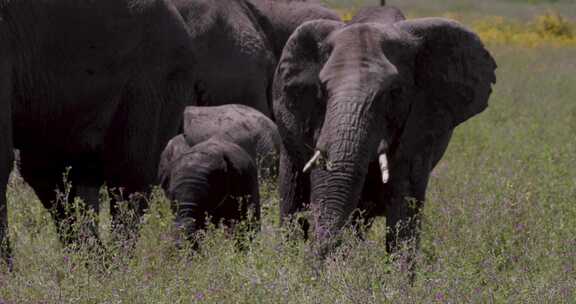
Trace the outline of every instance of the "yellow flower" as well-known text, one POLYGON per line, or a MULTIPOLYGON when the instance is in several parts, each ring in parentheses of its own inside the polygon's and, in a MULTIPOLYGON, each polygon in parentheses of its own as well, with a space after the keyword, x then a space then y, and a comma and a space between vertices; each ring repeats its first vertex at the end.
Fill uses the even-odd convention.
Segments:
MULTIPOLYGON (((570 21, 564 18, 557 12, 550 10, 543 14, 535 17, 530 21, 521 21, 512 19, 508 19, 502 16, 488 16, 471 22, 471 27, 481 38, 487 44, 513 45, 532 48, 537 47, 576 47, 576 23, 570 21)), ((357 10, 353 9, 337 10, 343 21, 349 22, 355 14, 357 10)), ((462 21, 464 19, 460 14, 452 12, 447 12, 441 15, 443 17, 462 21)))

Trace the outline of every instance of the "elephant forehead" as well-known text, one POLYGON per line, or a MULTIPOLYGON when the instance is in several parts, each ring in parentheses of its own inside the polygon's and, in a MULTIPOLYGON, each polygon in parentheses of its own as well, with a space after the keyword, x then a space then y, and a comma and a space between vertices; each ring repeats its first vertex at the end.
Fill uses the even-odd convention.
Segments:
POLYGON ((386 84, 393 83, 405 70, 406 62, 410 62, 410 58, 414 56, 418 46, 411 37, 391 26, 373 23, 351 25, 332 34, 327 40, 326 49, 331 52, 320 74, 321 81, 337 87, 353 86, 356 82, 365 84, 374 83, 386 84))
POLYGON ((381 41, 382 39, 380 31, 373 27, 364 24, 360 24, 342 28, 328 37, 327 44, 330 45, 333 50, 345 50, 349 52, 354 51, 348 55, 372 54, 375 55, 381 50, 381 41))
POLYGON ((380 82, 384 79, 392 77, 398 74, 398 70, 382 50, 381 42, 379 37, 371 37, 376 34, 371 31, 363 31, 359 28, 358 31, 351 31, 342 33, 339 40, 336 36, 336 41, 326 62, 319 75, 322 82, 339 87, 342 85, 353 85, 359 82, 364 83, 380 82))
POLYGON ((367 56, 376 57, 381 56, 392 57, 412 54, 415 49, 417 44, 412 37, 392 26, 378 23, 367 23, 363 24, 356 24, 343 28, 329 36, 327 43, 333 51, 339 49, 349 52, 348 57, 361 56, 367 56))
POLYGON ((321 82, 326 84, 327 88, 331 90, 339 89, 345 92, 347 88, 352 90, 357 89, 361 86, 372 87, 381 84, 394 82, 399 73, 397 68, 384 57, 373 60, 329 60, 320 73, 320 78, 321 82))
POLYGON ((216 151, 212 151, 208 148, 194 148, 194 147, 189 150, 183 153, 183 154, 179 161, 182 170, 190 170, 194 171, 198 170, 202 168, 206 168, 217 167, 218 164, 220 164, 221 157, 220 153, 216 151))

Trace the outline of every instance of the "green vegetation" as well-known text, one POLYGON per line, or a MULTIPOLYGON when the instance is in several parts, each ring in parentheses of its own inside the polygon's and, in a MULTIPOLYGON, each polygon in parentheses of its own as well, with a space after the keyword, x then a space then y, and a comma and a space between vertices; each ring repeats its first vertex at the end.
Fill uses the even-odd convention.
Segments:
MULTIPOLYGON (((387 303, 573 303, 576 296, 576 72, 575 48, 566 46, 523 48, 517 45, 489 44, 499 65, 498 80, 488 110, 458 128, 444 158, 434 171, 428 192, 416 281, 409 285, 403 253, 394 258, 387 255, 384 248, 384 220, 379 220, 369 233, 367 241, 360 241, 348 236, 336 254, 321 266, 312 262, 307 244, 300 240, 286 239, 287 233, 278 227, 278 198, 274 183, 268 182, 262 189, 264 227, 246 251, 237 253, 234 241, 226 237, 223 229, 213 229, 206 234, 201 253, 192 256, 172 246, 171 215, 167 201, 157 192, 150 197, 151 210, 146 216, 134 256, 130 258, 123 248, 111 246, 107 210, 101 215, 102 237, 110 247, 111 257, 102 264, 103 257, 63 250, 59 243, 50 217, 27 186, 15 177, 9 187, 10 232, 15 251, 15 270, 12 274, 0 271, 0 303, 387 303)), ((429 2, 448 3, 449 0, 420 2, 423 8, 429 2)), ((511 1, 505 5, 529 6, 511 1)), ((415 6, 416 0, 405 0, 409 4, 415 6)))
MULTIPOLYGON (((576 22, 576 0, 482 0, 435 0, 431 1, 419 0, 387 0, 387 4, 395 6, 406 12, 411 16, 440 16, 448 12, 455 13, 461 15, 465 21, 482 18, 486 16, 502 16, 507 18, 518 19, 524 21, 532 19, 536 15, 542 14, 547 10, 552 10, 560 12, 565 16, 576 22)), ((322 2, 339 9, 353 9, 369 5, 378 5, 380 0, 323 0, 322 2)))
MULTIPOLYGON (((474 21, 471 26, 480 36, 485 43, 494 44, 516 45, 524 47, 576 47, 576 22, 570 22, 561 15, 553 11, 548 11, 543 14, 535 17, 533 21, 526 22, 510 21, 498 16, 490 17, 474 21)), ((453 16, 447 15, 457 20, 459 16, 453 16)))

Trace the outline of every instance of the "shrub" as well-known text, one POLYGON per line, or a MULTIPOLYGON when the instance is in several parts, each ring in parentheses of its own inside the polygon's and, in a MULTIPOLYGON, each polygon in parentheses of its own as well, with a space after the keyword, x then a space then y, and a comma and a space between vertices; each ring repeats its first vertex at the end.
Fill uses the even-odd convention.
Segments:
POLYGON ((543 15, 536 17, 535 24, 534 22, 535 31, 539 34, 544 37, 552 36, 555 37, 559 37, 572 38, 574 25, 570 23, 565 19, 557 12, 550 10, 543 15))
POLYGON ((492 44, 498 44, 515 45, 523 47, 544 47, 548 46, 557 47, 576 47, 576 38, 573 34, 576 28, 576 24, 570 22, 562 17, 559 13, 552 11, 548 11, 544 15, 536 16, 533 21, 523 22, 512 20, 499 16, 486 17, 472 22, 472 28, 482 39, 485 43, 492 44))
MULTIPOLYGON (((490 16, 482 18, 469 22, 468 26, 472 28, 482 39, 485 43, 503 45, 513 45, 523 47, 543 47, 547 46, 560 47, 576 47, 576 23, 571 22, 563 17, 556 11, 549 10, 545 14, 534 17, 531 21, 524 22, 512 19, 508 19, 502 16, 490 16)), ((343 21, 350 21, 356 12, 356 9, 338 10, 343 21)), ((441 17, 457 20, 463 22, 461 15, 451 12, 446 12, 441 17)))

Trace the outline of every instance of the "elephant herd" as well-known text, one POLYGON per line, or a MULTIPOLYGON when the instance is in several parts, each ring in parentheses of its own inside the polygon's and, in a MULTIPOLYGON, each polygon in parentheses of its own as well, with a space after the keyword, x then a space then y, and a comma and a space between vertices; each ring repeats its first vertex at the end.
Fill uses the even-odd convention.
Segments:
MULTIPOLYGON (((258 176, 266 175, 278 176, 281 218, 284 223, 297 213, 311 209, 311 236, 321 257, 333 248, 342 227, 360 220, 369 225, 375 216, 386 216, 388 251, 393 251, 403 242, 418 239, 419 217, 430 173, 445 152, 454 128, 487 107, 497 65, 476 34, 454 21, 441 18, 406 19, 400 10, 386 6, 361 9, 351 21, 343 23, 335 12, 319 4, 305 1, 273 0, 107 0, 92 1, 62 0, 0 0, 0 260, 11 262, 6 195, 8 178, 14 163, 14 149, 20 149, 20 173, 52 215, 63 243, 77 243, 79 236, 63 229, 73 219, 70 207, 57 197, 56 189, 64 188, 62 174, 69 169, 70 195, 82 198, 87 210, 99 212, 99 188, 104 185, 126 195, 149 192, 151 185, 160 184, 173 204, 176 225, 189 238, 206 225, 205 216, 230 225, 246 219, 258 230, 260 211, 258 176)), ((111 203, 112 226, 125 224, 116 202, 111 203)), ((147 208, 144 200, 135 199, 134 213, 141 215, 147 208)), ((97 238, 97 228, 90 229, 97 238)))

